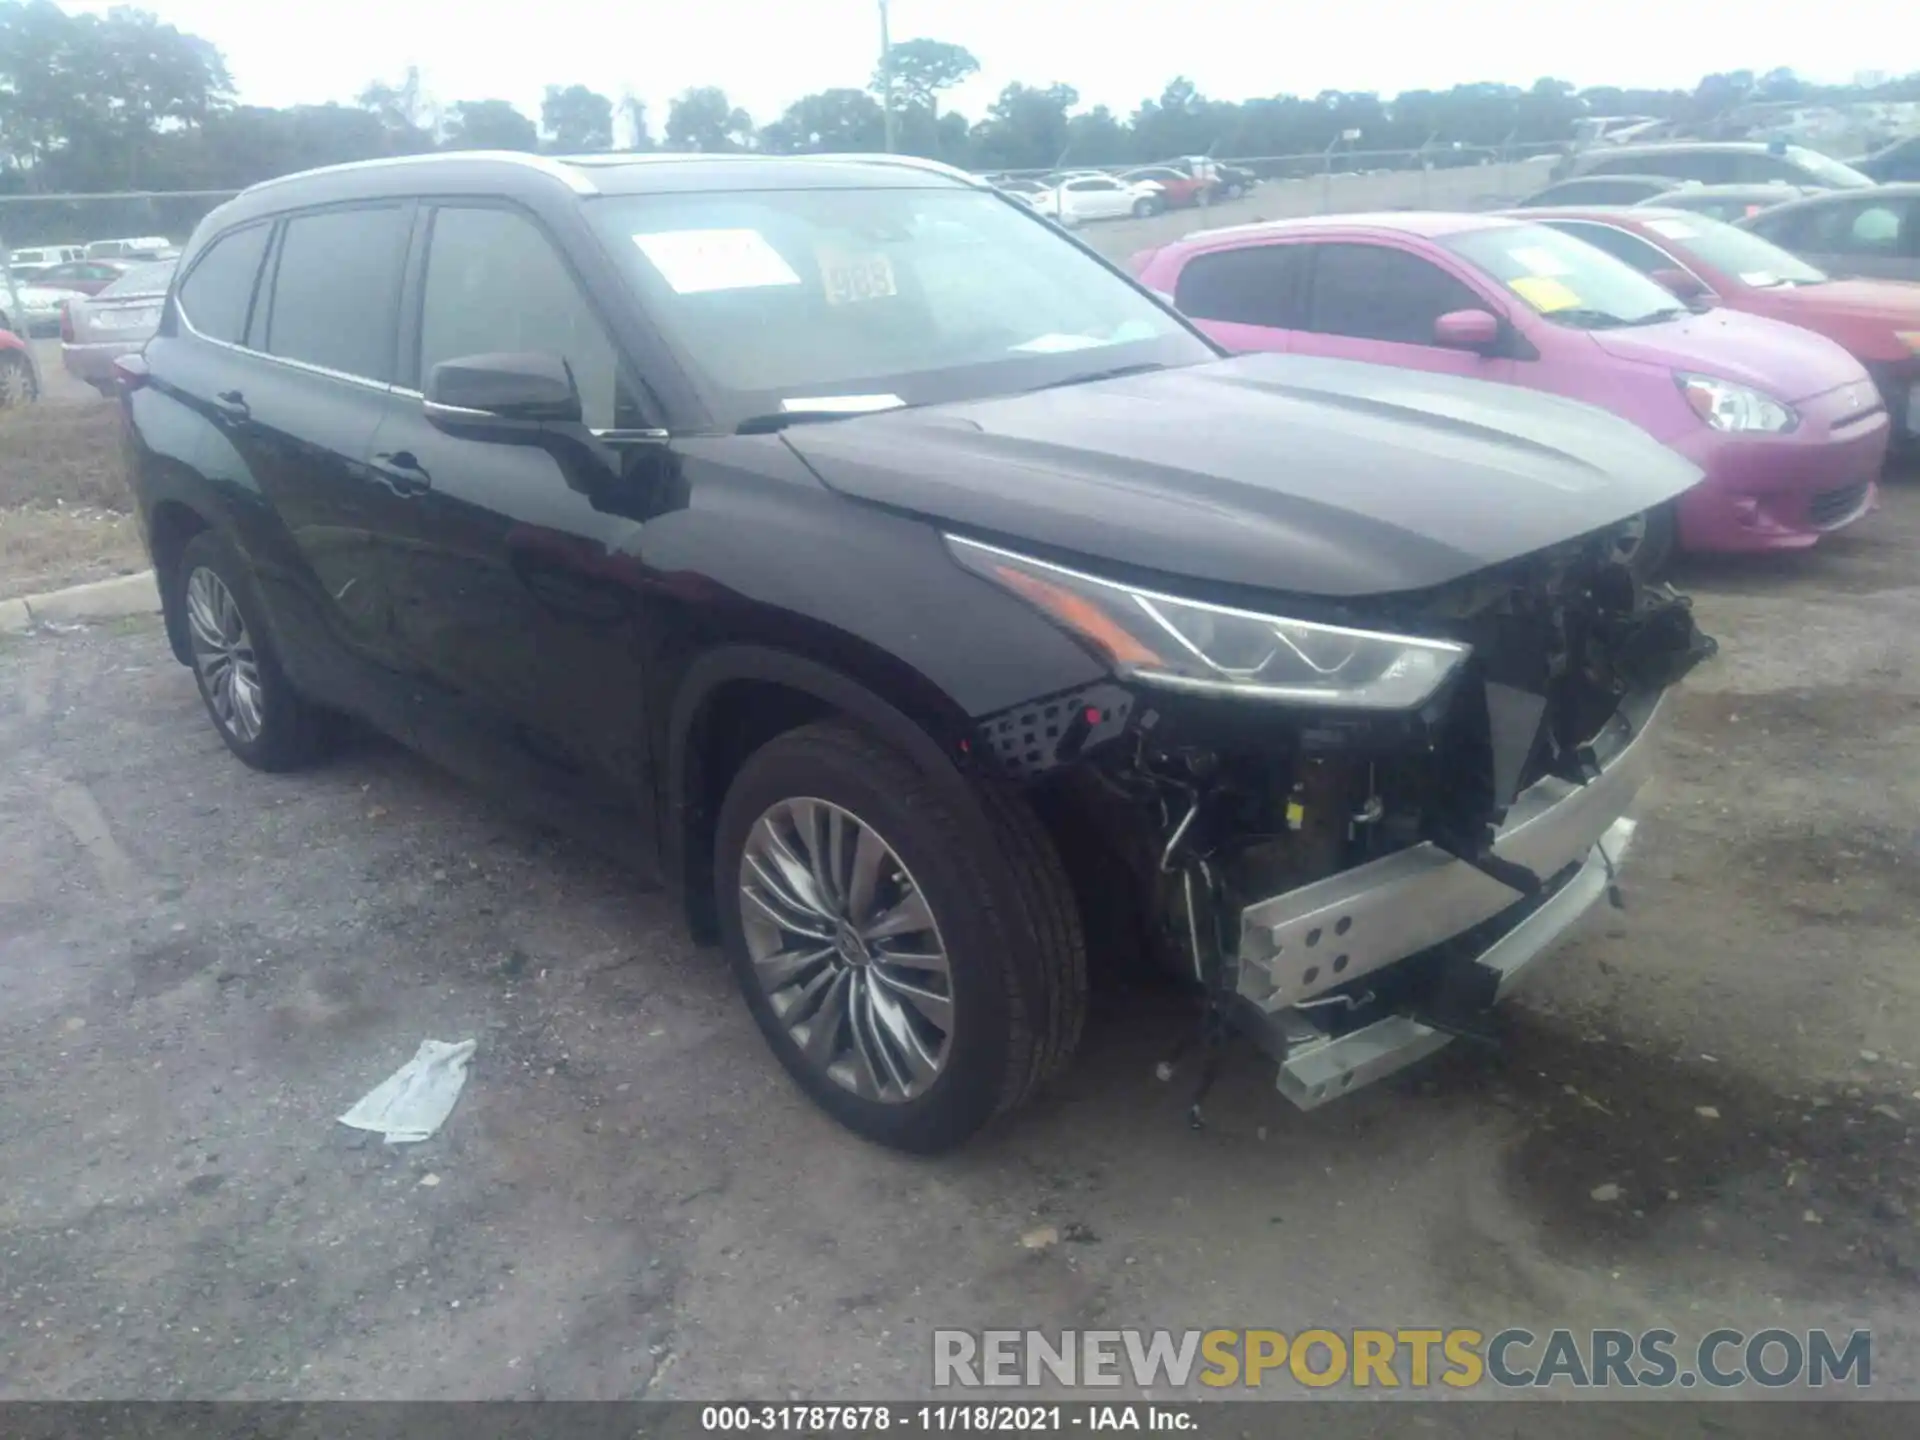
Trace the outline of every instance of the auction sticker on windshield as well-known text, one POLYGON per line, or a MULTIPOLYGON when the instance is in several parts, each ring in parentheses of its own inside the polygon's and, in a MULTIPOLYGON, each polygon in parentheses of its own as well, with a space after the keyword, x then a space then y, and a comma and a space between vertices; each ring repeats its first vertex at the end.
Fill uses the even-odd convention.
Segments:
POLYGON ((896 296, 899 292, 888 256, 877 252, 857 253, 820 249, 815 252, 821 272, 825 298, 829 304, 840 305, 896 296))
POLYGON ((702 229, 636 234, 631 239, 676 293, 684 294, 801 284, 800 277, 763 235, 752 229, 702 229))
POLYGON ((1578 308, 1582 303, 1578 294, 1560 280, 1551 276, 1531 275, 1515 277, 1507 282, 1509 288, 1538 312, 1545 314, 1560 310, 1578 308))

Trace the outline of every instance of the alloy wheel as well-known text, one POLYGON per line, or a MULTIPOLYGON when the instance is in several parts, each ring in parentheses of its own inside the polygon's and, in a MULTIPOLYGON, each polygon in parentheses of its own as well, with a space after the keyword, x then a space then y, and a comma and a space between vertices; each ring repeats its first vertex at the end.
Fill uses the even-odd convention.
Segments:
POLYGON ((214 571, 204 566, 191 571, 186 588, 186 606, 193 660, 217 722, 242 743, 250 743, 259 737, 264 724, 263 698, 257 657, 252 640, 231 591, 214 571))
POLYGON ((36 399, 36 388, 31 370, 25 362, 15 357, 8 357, 0 361, 0 408, 9 408, 27 405, 36 399))
POLYGON ((810 1066, 867 1100, 899 1104, 924 1094, 941 1074, 950 1054, 954 1004, 950 964, 934 915, 914 878, 877 830, 847 810, 817 798, 790 798, 768 807, 748 831, 740 875, 739 900, 746 942, 755 974, 770 1007, 810 1066))

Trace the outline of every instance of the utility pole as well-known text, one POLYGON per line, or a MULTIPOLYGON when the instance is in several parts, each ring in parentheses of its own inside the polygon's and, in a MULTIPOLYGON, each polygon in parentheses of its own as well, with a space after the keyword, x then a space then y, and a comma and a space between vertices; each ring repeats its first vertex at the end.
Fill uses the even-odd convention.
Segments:
POLYGON ((892 153, 896 152, 896 121, 894 97, 894 78, 889 29, 888 0, 878 0, 880 25, 881 61, 884 121, 885 152, 892 153))

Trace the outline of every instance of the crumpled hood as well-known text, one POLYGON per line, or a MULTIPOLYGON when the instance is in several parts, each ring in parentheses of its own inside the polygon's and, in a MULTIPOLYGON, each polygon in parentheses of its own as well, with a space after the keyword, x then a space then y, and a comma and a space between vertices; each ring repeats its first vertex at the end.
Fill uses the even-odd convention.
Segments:
POLYGON ((1863 368, 1845 349, 1823 335, 1777 320, 1723 308, 1660 323, 1591 332, 1596 344, 1618 358, 1695 372, 1741 384, 1791 403, 1817 396, 1867 377, 1863 368))
POLYGON ((1331 598, 1424 589, 1626 519, 1691 487, 1701 472, 1634 425, 1586 404, 1517 387, 1347 361, 1265 354, 1006 397, 890 412, 788 429, 784 438, 827 485, 842 494, 932 518, 984 538, 1040 546, 1176 576, 1331 598))

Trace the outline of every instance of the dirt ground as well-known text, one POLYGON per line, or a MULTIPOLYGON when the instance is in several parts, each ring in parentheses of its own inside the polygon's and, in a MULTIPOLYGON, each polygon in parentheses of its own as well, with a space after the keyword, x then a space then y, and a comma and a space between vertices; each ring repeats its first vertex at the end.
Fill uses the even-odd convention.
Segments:
POLYGON ((1695 566, 1682 576, 1725 654, 1688 681, 1626 875, 1626 912, 1599 911, 1514 1012, 1500 1053, 1455 1048, 1397 1081, 1308 1115, 1291 1110, 1251 1051, 1234 1052, 1199 1134, 1182 1123, 1187 1077, 1153 1078, 1194 1021, 1181 995, 1103 984, 1081 1063, 1051 1096, 954 1157, 914 1161, 854 1142, 798 1096, 766 1052, 715 953, 690 946, 671 905, 567 841, 531 831, 400 750, 369 739, 317 773, 266 778, 228 756, 151 622, 0 640, 0 1397, 899 1397, 927 1392, 932 1327, 1502 1326, 1873 1327, 1875 1394, 1919 1396, 1920 980, 1912 936, 1920 897, 1920 476, 1890 486, 1883 511, 1797 560, 1695 566), (416 1147, 382 1147, 334 1120, 428 1037, 480 1043, 469 1089, 440 1137, 416 1147), (1020 1238, 1049 1225, 1063 1238, 1032 1250, 1020 1238))

